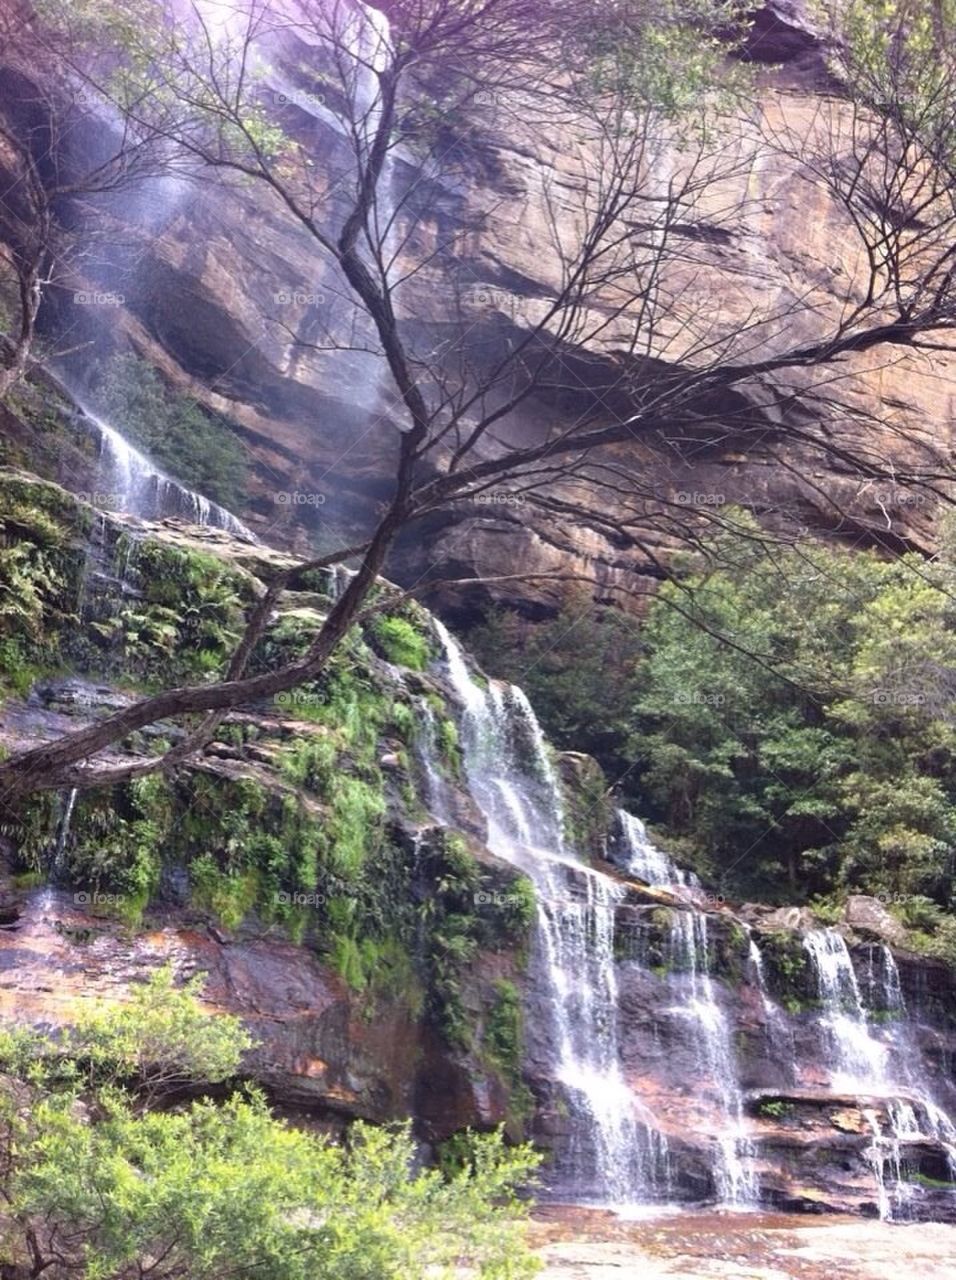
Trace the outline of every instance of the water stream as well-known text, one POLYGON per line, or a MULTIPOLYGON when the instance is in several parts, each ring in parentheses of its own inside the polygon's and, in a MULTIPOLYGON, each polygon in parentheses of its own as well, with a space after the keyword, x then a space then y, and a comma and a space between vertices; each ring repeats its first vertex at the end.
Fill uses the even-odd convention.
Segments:
POLYGON ((672 913, 671 938, 672 968, 684 974, 688 990, 682 1003, 675 1011, 695 1023, 699 1078, 702 1088, 709 1088, 716 1103, 720 1124, 715 1136, 714 1178, 719 1200, 730 1207, 745 1207, 756 1202, 758 1192, 754 1163, 756 1149, 748 1131, 728 1020, 719 1002, 710 973, 711 963, 707 914, 692 910, 677 910, 672 913))

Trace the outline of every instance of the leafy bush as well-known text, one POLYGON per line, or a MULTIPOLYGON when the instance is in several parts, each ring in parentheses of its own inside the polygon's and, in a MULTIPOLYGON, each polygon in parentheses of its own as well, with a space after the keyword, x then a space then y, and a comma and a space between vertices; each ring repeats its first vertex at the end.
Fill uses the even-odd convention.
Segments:
POLYGON ((167 971, 156 975, 124 1008, 95 1013, 58 1045, 26 1031, 0 1035, 0 1056, 9 1072, 0 1091, 0 1193, 5 1201, 4 1262, 13 1274, 68 1274, 106 1280, 146 1274, 159 1279, 225 1280, 238 1274, 297 1280, 320 1274, 343 1280, 423 1280, 465 1260, 485 1280, 520 1280, 538 1269, 523 1245, 516 1188, 527 1181, 538 1160, 527 1148, 508 1150, 499 1133, 474 1139, 469 1164, 456 1172, 414 1171, 415 1152, 408 1126, 386 1131, 357 1123, 342 1146, 274 1118, 258 1091, 155 1110, 121 1086, 160 1079, 168 1086, 188 1080, 222 1081, 232 1074, 248 1041, 235 1018, 201 1014, 195 984, 177 991, 167 971))

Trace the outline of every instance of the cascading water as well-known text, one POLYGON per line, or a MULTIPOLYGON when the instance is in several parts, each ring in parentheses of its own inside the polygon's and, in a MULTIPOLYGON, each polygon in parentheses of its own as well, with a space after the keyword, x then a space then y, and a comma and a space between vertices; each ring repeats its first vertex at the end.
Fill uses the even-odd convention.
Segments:
POLYGON ((472 793, 488 823, 488 848, 529 875, 536 889, 537 913, 534 962, 547 991, 554 1059, 553 1076, 562 1087, 571 1116, 571 1138, 554 1178, 553 1192, 601 1202, 623 1204, 648 1200, 666 1179, 666 1142, 623 1079, 619 1058, 614 939, 615 912, 624 892, 620 885, 579 862, 564 841, 562 796, 537 720, 522 691, 493 684, 483 689, 470 676, 460 647, 441 624, 436 622, 451 682, 463 706, 462 743, 464 764, 472 793))
POLYGON ((708 1082, 718 1105, 721 1121, 716 1137, 716 1157, 714 1161, 714 1178, 719 1199, 728 1206, 741 1207, 755 1204, 758 1191, 754 1166, 755 1147, 747 1129, 727 1019, 718 1001, 710 973, 708 922, 706 914, 691 910, 678 910, 673 913, 671 932, 672 968, 685 974, 690 995, 676 1012, 693 1020, 698 1031, 699 1076, 708 1082))
POLYGON ((420 698, 415 701, 418 714, 418 731, 416 735, 416 751, 423 774, 425 804, 435 821, 446 826, 451 820, 451 797, 450 788, 441 767, 436 714, 426 698, 420 698))
POLYGON ((622 809, 618 809, 616 813, 624 854, 623 869, 649 886, 681 889, 685 890, 699 888, 699 882, 695 874, 680 869, 667 854, 652 843, 642 820, 622 809))
POLYGON ((73 787, 67 794, 58 825, 53 855, 50 863, 48 879, 51 884, 56 884, 62 871, 67 842, 69 838, 73 815, 79 791, 73 787))
POLYGON ((857 978, 845 940, 837 930, 813 930, 804 938, 804 945, 810 959, 823 1009, 821 1020, 828 1042, 828 1059, 832 1064, 830 1082, 835 1091, 847 1093, 884 1093, 887 1085, 887 1047, 870 1033, 857 978))
POLYGON ((165 475, 111 425, 84 407, 82 420, 100 440, 100 463, 98 481, 101 491, 108 496, 107 505, 144 519, 156 519, 173 516, 197 525, 218 528, 246 541, 255 542, 255 537, 247 527, 227 510, 194 491, 165 475))
POLYGON ((862 1109, 873 1139, 867 1153, 874 1172, 880 1216, 889 1219, 908 1216, 916 1186, 907 1176, 906 1145, 929 1140, 945 1150, 951 1178, 956 1182, 956 1127, 930 1094, 919 1054, 912 1049, 910 1028, 903 1021, 906 1011, 898 969, 890 948, 882 946, 870 952, 865 984, 869 1003, 888 1019, 878 1026, 871 1021, 850 953, 843 936, 833 929, 813 931, 803 940, 815 975, 823 1012, 821 1017, 831 1061, 830 1084, 835 1091, 882 1101, 862 1109))

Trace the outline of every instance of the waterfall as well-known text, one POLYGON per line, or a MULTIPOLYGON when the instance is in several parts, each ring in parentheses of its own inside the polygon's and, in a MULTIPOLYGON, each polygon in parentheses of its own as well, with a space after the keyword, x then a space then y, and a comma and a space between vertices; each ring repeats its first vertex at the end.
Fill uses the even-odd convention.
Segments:
POLYGON ((653 844, 642 821, 623 809, 617 809, 616 814, 624 853, 623 869, 649 886, 666 888, 693 889, 699 887, 699 882, 694 873, 680 870, 668 855, 653 844))
POLYGON ((793 1078, 796 1053, 793 1031, 781 1007, 772 998, 768 990, 763 954, 749 926, 745 926, 748 940, 748 960, 753 979, 760 996, 764 1014, 766 1035, 775 1060, 789 1080, 793 1078))
POLYGON ((53 856, 50 867, 48 880, 55 885, 62 870, 67 841, 69 837, 73 815, 78 795, 78 788, 72 788, 67 795, 58 826, 53 856))
POLYGON ((821 1022, 826 1033, 831 1064, 830 1084, 838 1093, 884 1094, 887 1086, 888 1048, 871 1034, 855 970, 844 937, 833 928, 809 932, 803 941, 816 978, 819 997, 823 1007, 821 1022))
POLYGON ((103 496, 102 504, 144 519, 180 518, 196 525, 218 528, 248 542, 256 542, 255 535, 229 511, 164 474, 147 457, 128 442, 117 429, 80 404, 82 421, 100 441, 100 457, 97 483, 103 496))
POLYGON ((906 1010, 898 968, 891 950, 883 944, 877 948, 878 964, 871 949, 866 985, 869 1001, 894 1020, 880 1030, 872 1026, 846 941, 835 929, 811 931, 804 941, 816 978, 823 1011, 821 1020, 826 1032, 833 1065, 829 1079, 834 1090, 885 1100, 882 1109, 871 1106, 862 1109, 873 1140, 865 1153, 873 1169, 881 1218, 906 1218, 916 1187, 906 1177, 906 1143, 930 1140, 945 1151, 951 1178, 956 1182, 956 1126, 932 1097, 919 1053, 911 1043, 912 1027, 902 1023, 906 1010))
POLYGON ((557 1168, 554 1191, 597 1202, 623 1204, 652 1198, 666 1182, 667 1145, 650 1115, 627 1086, 620 1066, 614 940, 615 913, 625 889, 580 862, 566 844, 562 793, 539 724, 523 692, 512 686, 480 686, 470 675, 457 642, 436 619, 435 628, 442 645, 449 678, 463 708, 462 735, 463 761, 471 792, 487 820, 489 849, 527 874, 536 887, 537 915, 533 962, 544 989, 550 1025, 554 1078, 562 1087, 571 1122, 571 1138, 557 1168))
POLYGON ((674 911, 671 932, 672 967, 686 974, 690 997, 675 1011, 693 1020, 698 1030, 698 1068, 701 1077, 709 1082, 720 1111, 721 1123, 716 1136, 716 1157, 714 1161, 714 1175, 719 1199, 728 1206, 741 1207, 756 1203, 758 1191, 754 1166, 755 1146, 747 1130, 741 1093, 737 1084, 738 1076, 727 1019, 718 1002, 709 970, 708 918, 706 914, 692 910, 674 911))

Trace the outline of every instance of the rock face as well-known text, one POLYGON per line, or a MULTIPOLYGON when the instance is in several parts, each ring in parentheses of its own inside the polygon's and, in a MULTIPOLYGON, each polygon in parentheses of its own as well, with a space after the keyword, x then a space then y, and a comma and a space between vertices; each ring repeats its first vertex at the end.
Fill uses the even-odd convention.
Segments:
MULTIPOLYGON (((308 345, 328 314, 336 287, 307 238, 255 187, 224 194, 209 182, 199 190, 165 186, 148 202, 111 206, 108 217, 136 246, 128 261, 118 254, 97 283, 122 293, 122 307, 77 306, 72 289, 57 291, 44 318, 50 333, 70 332, 72 344, 135 350, 237 427, 257 466, 248 516, 273 541, 301 547, 316 536, 347 538, 366 525, 387 486, 398 434, 376 361, 360 354, 318 352, 308 345)), ((429 180, 415 245, 450 246, 403 288, 401 303, 417 340, 433 344, 444 336, 449 279, 462 280, 479 299, 474 318, 474 345, 492 356, 517 338, 537 304, 555 286, 557 269, 538 197, 547 184, 565 184, 571 137, 495 131, 478 113, 458 140, 455 175, 445 182, 429 180)), ((826 464, 800 444, 781 442, 778 429, 798 422, 782 388, 767 384, 746 392, 763 424, 759 432, 737 439, 730 406, 721 444, 669 441, 661 452, 637 443, 614 450, 614 464, 650 480, 659 496, 684 505, 741 503, 773 525, 816 530, 862 544, 932 548, 935 516, 927 500, 891 485, 861 482, 832 461, 826 464)), ((807 183, 795 164, 762 159, 731 185, 740 211, 724 226, 715 208, 687 231, 694 259, 694 280, 717 331, 725 330, 754 311, 784 309, 800 299, 819 316, 836 315, 853 262, 852 236, 837 210, 807 183)), ((649 566, 639 539, 666 557, 669 540, 646 530, 618 538, 580 521, 545 520, 528 506, 489 504, 437 513, 399 548, 392 575, 411 582, 429 568, 448 578, 553 571, 596 575, 605 597, 618 587, 626 601, 649 566)), ((946 461, 952 451, 951 357, 850 356, 841 368, 841 396, 872 417, 865 427, 846 427, 849 441, 891 459, 899 470, 930 453, 946 461)), ((824 61, 807 7, 796 0, 773 0, 758 10, 749 50, 752 60, 774 66, 761 74, 761 107, 769 127, 800 127, 812 119, 826 84, 824 61)), ((530 400, 506 424, 513 440, 528 440, 543 426, 598 409, 614 378, 614 351, 627 341, 624 322, 601 351, 569 352, 567 361, 580 392, 557 401, 530 400)), ((541 582, 442 593, 443 606, 471 606, 492 595, 536 612, 556 607, 555 585, 541 582)), ((323 161, 334 153, 338 140, 326 121, 296 106, 285 121, 323 161)), ((394 180, 400 191, 421 180, 412 154, 399 153, 394 180)), ((74 357, 71 378, 82 385, 89 354, 74 357)), ((295 58, 279 69, 295 82, 295 58)))

